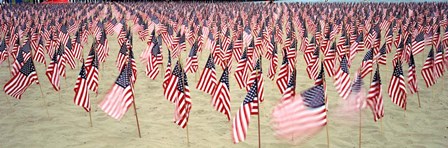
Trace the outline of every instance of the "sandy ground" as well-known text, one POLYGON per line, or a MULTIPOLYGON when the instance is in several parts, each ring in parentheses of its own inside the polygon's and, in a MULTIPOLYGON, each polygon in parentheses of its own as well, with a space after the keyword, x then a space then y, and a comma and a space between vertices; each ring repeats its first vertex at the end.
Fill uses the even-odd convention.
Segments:
MULTIPOLYGON (((43 98, 38 85, 33 84, 25 93, 20 101, 0 92, 0 147, 187 147, 187 131, 172 123, 174 108, 173 104, 166 100, 163 95, 162 84, 163 76, 161 72, 155 81, 145 76, 144 64, 137 59, 138 75, 138 80, 135 86, 135 94, 138 114, 143 138, 138 137, 134 111, 132 107, 120 122, 108 116, 97 106, 111 87, 119 73, 115 65, 115 60, 119 49, 116 36, 108 36, 111 52, 104 65, 100 65, 99 95, 96 97, 91 91, 93 128, 89 125, 89 115, 80 107, 73 104, 74 93, 73 89, 79 71, 80 65, 74 70, 67 69, 67 78, 61 80, 61 93, 54 91, 44 73, 46 69, 43 64, 35 63, 43 93, 43 98), (49 117, 45 111, 48 107, 49 117), (47 103, 45 108, 44 97, 47 103)), ((370 109, 362 110, 362 147, 410 147, 414 148, 427 147, 431 148, 448 147, 448 103, 446 99, 448 95, 448 84, 440 79, 438 83, 429 89, 425 85, 420 73, 427 51, 425 52, 415 57, 417 66, 418 82, 420 89, 421 108, 418 107, 417 95, 409 95, 408 100, 408 109, 405 113, 401 108, 393 104, 387 94, 387 90, 392 71, 391 60, 394 52, 388 55, 388 66, 380 66, 383 85, 383 95, 385 107, 385 116, 381 122, 374 122, 370 109)), ((258 146, 257 125, 257 117, 252 115, 246 141, 235 145, 231 139, 231 124, 224 115, 214 110, 210 103, 211 96, 195 89, 200 73, 196 74, 188 74, 193 106, 188 124, 190 147, 254 147, 258 146)), ((358 147, 359 125, 358 117, 351 121, 338 117, 331 109, 340 106, 341 100, 335 90, 332 78, 327 78, 328 94, 329 99, 328 126, 330 147, 358 147)), ((265 78, 265 100, 261 105, 261 133, 262 147, 297 147, 275 137, 270 125, 270 115, 281 96, 274 81, 265 78)), ((233 61, 233 70, 230 79, 231 105, 232 117, 236 113, 246 94, 245 90, 239 90, 233 72, 237 64, 233 61)), ((312 80, 308 79, 305 69, 303 56, 300 52, 298 60, 297 92, 310 87, 314 84, 312 80)), ((325 128, 320 133, 301 143, 299 147, 327 147, 327 135, 325 128)), ((0 85, 4 85, 10 78, 7 60, 0 67, 0 85)), ((146 47, 146 43, 139 40, 134 34, 134 52, 137 58, 146 47)), ((350 70, 352 76, 359 66, 365 52, 358 54, 350 70)), ((199 73, 203 70, 209 51, 205 51, 200 58, 199 73)), ((270 63, 264 58, 263 67, 265 77, 270 63)), ((84 46, 84 55, 87 56, 91 43, 90 39, 90 44, 84 46)), ((222 69, 217 67, 217 78, 221 77, 222 69)), ((366 78, 364 86, 367 90, 370 84, 366 78)), ((188 51, 182 53, 184 64, 188 51)), ((164 55, 164 65, 166 65, 166 49, 164 55)), ((407 76, 407 64, 403 68, 407 76)), ((279 67, 282 62, 279 56, 279 67)))

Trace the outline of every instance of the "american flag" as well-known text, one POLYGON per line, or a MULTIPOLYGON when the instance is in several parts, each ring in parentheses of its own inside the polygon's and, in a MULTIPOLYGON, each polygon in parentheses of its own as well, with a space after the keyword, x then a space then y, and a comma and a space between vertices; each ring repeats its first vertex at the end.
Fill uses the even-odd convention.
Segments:
MULTIPOLYGON (((289 63, 285 54, 283 56, 283 60, 282 64, 280 68, 279 74, 276 81, 277 87, 278 87, 281 94, 285 94, 284 93, 287 87, 288 79, 289 78, 291 73, 290 72, 289 67, 289 63)), ((284 53, 286 52, 285 50, 284 53)))
POLYGON ((187 72, 196 73, 196 72, 198 68, 198 60, 197 51, 198 45, 197 47, 197 42, 195 42, 192 46, 189 54, 186 60, 185 72, 187 72))
POLYGON ((318 74, 319 62, 320 62, 319 57, 320 52, 319 48, 316 48, 315 51, 314 51, 309 63, 307 66, 306 70, 308 75, 310 79, 314 79, 316 78, 318 74))
POLYGON ((33 62, 31 58, 29 58, 21 68, 17 74, 15 75, 5 84, 3 90, 4 88, 5 93, 15 98, 20 99, 22 95, 26 90, 33 82, 37 84, 39 84, 36 70, 33 62))
POLYGON ((119 71, 121 71, 124 66, 125 66, 127 58, 128 53, 127 53, 128 51, 127 46, 124 44, 122 44, 118 54, 117 57, 116 61, 116 65, 119 71))
MULTIPOLYGON (((183 72, 182 67, 178 64, 179 68, 180 76, 178 77, 179 81, 178 79, 176 90, 177 88, 178 94, 177 98, 175 101, 175 106, 176 104, 175 111, 175 123, 184 129, 187 125, 190 113, 192 107, 192 103, 190 94, 190 90, 188 84, 187 76, 185 72, 183 72)), ((177 75, 175 70, 172 75, 177 75)))
POLYGON ((169 78, 168 77, 168 82, 165 93, 165 96, 170 102, 175 103, 176 103, 177 98, 179 97, 179 93, 180 93, 178 89, 177 88, 179 84, 180 83, 182 86, 182 82, 180 82, 179 81, 180 77, 182 77, 182 70, 180 67, 179 63, 178 61, 174 67, 173 72, 169 78))
POLYGON ((373 55, 373 49, 368 50, 362 61, 360 69, 360 77, 363 78, 369 74, 371 72, 372 72, 373 55))
POLYGON ((337 41, 336 50, 338 54, 337 58, 338 57, 342 56, 346 53, 345 49, 347 48, 344 47, 347 42, 348 44, 349 40, 347 34, 345 31, 345 29, 342 33, 341 38, 340 36, 338 43, 337 41))
POLYGON ((247 54, 247 50, 244 50, 244 51, 241 57, 238 62, 236 70, 234 75, 237 81, 238 85, 240 89, 244 87, 246 87, 247 73, 248 65, 247 67, 248 59, 247 54))
POLYGON ((425 41, 423 33, 418 34, 415 38, 415 39, 412 43, 412 53, 415 55, 423 51, 424 49, 425 43, 424 43, 425 41))
POLYGON ((31 55, 30 56, 31 47, 29 42, 27 42, 17 53, 15 57, 14 63, 12 64, 12 68, 11 72, 12 76, 14 76, 18 73, 21 68, 31 55))
POLYGON ((341 60, 339 69, 338 69, 336 74, 334 78, 335 79, 335 83, 336 89, 339 94, 339 96, 345 100, 347 99, 350 93, 350 88, 351 84, 349 76, 349 71, 347 63, 348 63, 346 55, 344 55, 341 60))
POLYGON ((80 72, 76 81, 74 90, 75 92, 74 101, 75 105, 81 106, 82 107, 88 112, 89 112, 91 108, 90 105, 90 100, 88 92, 87 74, 85 66, 83 61, 83 63, 80 72))
POLYGON ((69 35, 67 31, 67 27, 66 25, 62 25, 59 32, 59 38, 58 42, 62 45, 65 45, 69 40, 69 35))
MULTIPOLYGON (((334 76, 334 71, 336 55, 336 44, 334 41, 331 47, 327 52, 324 58, 323 62, 325 69, 328 73, 329 78, 334 76)), ((316 78, 315 76, 314 78, 316 78)))
POLYGON ((382 44, 384 45, 380 48, 379 53, 378 52, 374 59, 376 59, 379 64, 386 65, 387 61, 387 53, 386 44, 382 44))
POLYGON ((60 67, 59 64, 63 62, 59 62, 59 61, 63 61, 62 56, 62 50, 58 50, 58 52, 54 53, 50 63, 46 71, 46 75, 50 81, 50 82, 56 91, 59 91, 60 87, 59 86, 61 72, 59 68, 60 67))
POLYGON ((363 49, 364 48, 362 44, 364 44, 362 40, 364 39, 362 39, 363 37, 361 33, 353 44, 352 43, 349 49, 350 53, 349 55, 350 59, 348 63, 350 66, 353 60, 356 56, 357 52, 362 51, 363 49), (363 48, 361 49, 359 48, 363 48))
POLYGON ((434 54, 434 50, 432 47, 431 49, 422 68, 421 73, 426 84, 426 85, 428 88, 436 83, 436 81, 434 73, 434 65, 435 61, 434 54))
POLYGON ((132 75, 131 62, 129 59, 128 62, 125 66, 121 71, 120 74, 115 82, 115 83, 106 95, 104 99, 100 102, 99 107, 110 116, 118 120, 122 120, 121 119, 127 111, 132 104, 133 104, 134 98, 133 88, 131 80, 130 80, 132 75))
MULTIPOLYGON (((101 33, 103 34, 97 42, 97 49, 99 62, 105 62, 106 57, 109 56, 109 47, 107 37, 104 32, 101 33)), ((120 46, 121 48, 121 45, 120 46)))
POLYGON ((271 57, 270 64, 268 71, 268 75, 267 75, 269 79, 274 80, 275 75, 276 75, 278 64, 278 56, 277 51, 278 51, 276 46, 274 42, 274 46, 271 52, 271 56, 269 57, 271 57))
MULTIPOLYGON (((257 89, 258 87, 257 94, 258 92, 257 98, 261 100, 259 101, 262 102, 264 101, 264 80, 262 72, 261 58, 259 58, 256 63, 254 69, 251 73, 249 80, 247 81, 246 90, 249 91, 251 86, 254 84, 254 81, 258 81, 257 84, 258 84, 257 89)), ((254 106, 254 109, 257 109, 257 110, 253 110, 253 113, 258 112, 258 108, 258 106, 254 106)))
POLYGON ((230 100, 229 75, 229 71, 227 67, 226 70, 225 68, 221 77, 218 85, 213 93, 212 99, 211 102, 216 111, 220 112, 224 114, 225 114, 228 119, 229 122, 230 120, 231 109, 230 105, 231 99, 230 100))
POLYGON ((388 90, 388 93, 393 103, 401 107, 406 110, 406 89, 405 82, 403 74, 402 66, 401 61, 397 61, 397 62, 395 65, 394 71, 391 79, 390 82, 388 90))
POLYGON ((146 71, 146 76, 154 80, 157 76, 160 71, 158 65, 162 63, 162 56, 160 48, 161 48, 161 43, 159 43, 158 39, 153 38, 152 43, 152 49, 146 49, 150 52, 149 54, 149 58, 147 58, 146 71))
POLYGON ((290 101, 286 101, 282 102, 275 107, 272 116, 271 120, 273 124, 273 128, 276 136, 281 138, 290 140, 294 139, 298 139, 310 136, 321 130, 327 123, 326 117, 325 98, 323 85, 314 86, 303 92, 294 99, 290 99, 290 101))
POLYGON ((99 69, 99 62, 97 54, 95 51, 96 45, 95 41, 94 43, 93 43, 88 56, 86 60, 85 66, 87 71, 87 85, 89 89, 97 93, 98 95, 98 87, 99 69))
POLYGON ((171 71, 171 55, 169 49, 168 51, 168 55, 167 66, 165 70, 165 74, 162 86, 164 90, 164 95, 166 99, 169 99, 167 94, 169 93, 166 91, 170 91, 167 88, 170 80, 171 74, 172 76, 171 71))
POLYGON ((442 45, 439 45, 437 49, 437 52, 435 56, 434 65, 434 75, 435 79, 437 79, 443 76, 444 72, 445 72, 444 57, 443 58, 444 51, 442 47, 442 45))
POLYGON ((281 99, 282 102, 292 99, 295 95, 296 81, 296 75, 297 71, 295 70, 293 70, 293 71, 290 77, 289 76, 288 84, 285 90, 281 99))
POLYGON ((175 48, 173 50, 173 58, 177 58, 179 55, 180 57, 180 53, 185 50, 186 50, 186 43, 185 34, 181 34, 183 35, 180 35, 179 41, 177 42, 177 46, 175 46, 175 48))
MULTIPOLYGON (((73 69, 76 67, 76 63, 74 58, 74 54, 73 53, 71 40, 69 36, 68 41, 70 41, 65 44, 64 53, 63 58, 64 56, 65 61, 69 64, 70 68, 73 69)), ((59 45, 62 46, 62 45, 63 44, 59 45)))
POLYGON ((410 91, 411 94, 418 92, 418 88, 416 74, 416 67, 413 54, 410 54, 410 60, 408 64, 409 64, 408 75, 408 87, 410 91))
POLYGON ((81 38, 80 34, 81 30, 77 32, 73 41, 72 42, 73 55, 76 59, 81 60, 82 56, 82 54, 83 46, 81 42, 81 38))
POLYGON ((38 62, 42 63, 46 65, 46 63, 44 51, 44 46, 42 38, 40 38, 37 49, 36 50, 35 54, 33 59, 38 62))
POLYGON ((291 71, 295 68, 296 60, 296 54, 297 54, 296 52, 297 42, 295 38, 291 43, 289 47, 289 49, 288 47, 286 51, 287 55, 286 53, 288 60, 288 64, 290 72, 291 71))
POLYGON ((393 39, 393 32, 394 34, 393 29, 393 28, 391 25, 390 27, 386 34, 386 42, 385 40, 386 44, 385 42, 386 48, 387 48, 386 53, 390 53, 392 49, 393 39))
POLYGON ((375 122, 383 117, 384 117, 384 108, 382 94, 382 88, 381 79, 379 71, 379 66, 377 66, 370 88, 368 92, 367 99, 367 105, 369 106, 373 113, 374 119, 375 122))
POLYGON ((234 57, 235 60, 238 61, 239 61, 242 56, 243 44, 243 39, 241 34, 238 38, 238 39, 235 40, 234 44, 233 53, 232 53, 234 57))
POLYGON ((8 58, 8 50, 6 48, 6 42, 4 38, 0 44, 0 64, 8 58))
POLYGON ((213 94, 213 90, 214 91, 217 84, 216 76, 215 63, 214 63, 212 55, 209 55, 207 62, 201 75, 196 87, 197 89, 209 94, 213 94))
POLYGON ((152 50, 156 46, 158 41, 157 42, 157 38, 155 34, 155 30, 154 29, 150 35, 149 41, 147 43, 146 49, 141 53, 140 58, 142 61, 147 60, 150 55, 150 54, 152 50))
POLYGON ((398 30, 396 38, 395 37, 394 44, 397 49, 398 47, 404 38, 403 37, 404 34, 402 34, 402 31, 400 27, 399 30, 398 30))
POLYGON ((250 120, 250 116, 253 115, 254 110, 253 106, 258 106, 257 91, 258 90, 257 86, 257 81, 255 81, 253 85, 251 87, 239 109, 236 114, 233 120, 232 129, 232 137, 234 144, 244 141, 246 138, 247 131, 250 120))

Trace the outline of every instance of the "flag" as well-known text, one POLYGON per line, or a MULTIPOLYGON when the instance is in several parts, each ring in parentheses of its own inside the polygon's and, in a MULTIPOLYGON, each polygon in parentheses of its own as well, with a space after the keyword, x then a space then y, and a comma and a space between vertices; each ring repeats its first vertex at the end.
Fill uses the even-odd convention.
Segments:
MULTIPOLYGON (((36 48, 35 54, 33 58, 36 61, 44 64, 45 66, 46 64, 46 63, 44 51, 44 46, 42 38, 40 38, 37 49, 36 48)), ((0 60, 1 62, 1 58, 0 60)))
POLYGON ((238 85, 240 89, 244 87, 246 87, 247 73, 248 65, 247 67, 248 59, 247 54, 247 50, 244 50, 244 51, 241 57, 238 62, 236 70, 234 75, 237 81, 238 85))
POLYGON ((8 50, 6 48, 6 42, 4 38, 0 44, 0 64, 8 58, 8 50))
POLYGON ((422 68, 421 73, 426 84, 426 85, 428 88, 436 83, 436 81, 434 73, 434 50, 432 47, 431 49, 422 68))
POLYGON ((14 76, 18 73, 21 68, 25 63, 31 55, 30 50, 31 52, 31 49, 30 42, 27 42, 23 47, 18 50, 16 55, 15 58, 14 63, 13 63, 11 68, 12 68, 11 72, 12 76, 14 76))
POLYGON ((55 90, 58 91, 60 90, 60 85, 59 87, 60 81, 60 76, 62 73, 61 69, 58 67, 61 67, 60 63, 61 64, 65 64, 63 63, 62 52, 64 52, 60 49, 55 53, 54 53, 53 57, 46 71, 46 75, 50 81, 50 82, 55 90))
POLYGON ((83 107, 88 113, 90 110, 90 100, 88 92, 87 73, 85 68, 84 61, 83 62, 80 72, 76 81, 74 90, 75 92, 74 101, 75 105, 76 105, 83 107))
POLYGON ((246 139, 246 135, 248 127, 250 120, 250 116, 254 114, 252 114, 254 109, 253 106, 258 106, 257 95, 257 90, 258 90, 257 86, 257 81, 254 81, 254 83, 251 87, 244 100, 236 114, 233 120, 232 129, 232 137, 233 141, 235 144, 243 141, 246 139))
POLYGON ((437 79, 443 76, 444 72, 445 72, 444 57, 443 58, 444 50, 442 49, 442 45, 439 45, 437 49, 437 52, 435 56, 434 65, 434 75, 435 79, 437 79))
POLYGON ((92 45, 91 49, 85 63, 85 67, 87 72, 87 80, 86 80, 88 88, 98 94, 98 87, 99 69, 99 62, 97 54, 95 51, 97 44, 94 42, 92 45))
MULTIPOLYGON (((331 77, 335 76, 334 75, 334 71, 336 55, 336 44, 337 43, 333 42, 332 47, 328 50, 327 51, 326 55, 325 55, 323 63, 326 71, 328 72, 328 76, 331 77)), ((317 76, 316 74, 314 78, 318 77, 317 76)))
POLYGON ((164 95, 166 99, 169 99, 167 93, 168 95, 168 87, 167 89, 170 80, 171 74, 172 76, 171 71, 171 55, 169 50, 168 49, 168 54, 167 58, 168 56, 167 66, 165 70, 165 74, 162 86, 164 90, 164 95))
POLYGON ((209 55, 207 62, 201 75, 196 87, 197 89, 209 94, 213 94, 213 92, 215 88, 217 83, 216 77, 215 62, 214 64, 212 55, 209 55))
POLYGON ((408 64, 409 64, 408 75, 408 87, 410 91, 411 94, 418 92, 418 88, 416 74, 416 67, 413 54, 411 52, 410 56, 410 60, 408 64))
POLYGON ((197 42, 196 42, 192 45, 189 55, 186 60, 185 72, 196 73, 196 72, 198 68, 198 64, 197 47, 197 42))
POLYGON ((278 87, 281 94, 285 94, 284 93, 287 87, 288 81, 289 76, 290 78, 290 72, 288 67, 289 63, 286 55, 283 55, 283 61, 281 66, 280 69, 276 82, 277 86, 278 87))
MULTIPOLYGON (((181 65, 177 65, 179 66, 180 76, 177 78, 179 79, 177 85, 178 96, 176 100, 175 101, 176 106, 175 109, 175 123, 181 127, 184 128, 186 127, 188 122, 189 116, 192 106, 190 91, 188 84, 187 76, 185 72, 183 72, 181 65)), ((174 70, 173 75, 176 75, 176 70, 175 72, 174 70)))
POLYGON ((386 48, 386 44, 383 44, 382 48, 380 49, 378 54, 376 55, 375 59, 377 59, 377 61, 379 64, 386 65, 387 61, 387 56, 386 58, 387 53, 388 53, 386 48))
POLYGON ((415 38, 415 39, 412 43, 412 53, 415 55, 423 51, 424 49, 425 43, 424 43, 425 41, 423 33, 418 34, 415 38))
POLYGON ((366 54, 363 59, 361 64, 360 71, 360 77, 363 78, 369 74, 369 73, 373 71, 372 70, 373 49, 370 49, 366 54))
POLYGON ((73 55, 76 59, 81 60, 82 56, 83 45, 81 43, 81 33, 80 35, 81 30, 76 33, 75 38, 72 42, 73 42, 72 45, 73 55))
POLYGON ((271 122, 276 136, 283 139, 293 140, 294 139, 302 139, 310 136, 316 133, 322 129, 327 123, 326 116, 325 100, 324 96, 324 90, 322 85, 318 85, 312 87, 298 95, 294 99, 290 99, 290 101, 286 101, 282 102, 275 107, 272 113, 272 117, 271 122))
POLYGON ((231 99, 230 100, 229 76, 229 72, 228 68, 224 69, 224 70, 219 82, 217 83, 219 83, 216 88, 216 89, 213 93, 212 99, 211 102, 215 110, 224 114, 225 114, 229 122, 230 120, 231 109, 230 105, 231 99))
MULTIPOLYGON (((249 79, 246 86, 246 90, 249 91, 250 89, 250 85, 251 87, 253 83, 254 85, 254 81, 259 81, 255 84, 258 84, 257 89, 258 89, 257 92, 258 93, 257 95, 258 97, 256 98, 261 100, 259 101, 262 102, 264 101, 264 80, 262 72, 261 60, 261 56, 257 61, 255 65, 254 70, 252 71, 249 79)), ((258 106, 253 106, 254 110, 253 109, 253 113, 258 113, 258 106)))
POLYGON ((289 76, 288 84, 285 90, 281 99, 282 102, 292 99, 295 95, 296 81, 296 75, 297 71, 294 69, 290 77, 289 76))
POLYGON ((127 58, 128 53, 127 53, 128 51, 127 46, 124 44, 122 44, 118 54, 117 57, 116 61, 116 65, 119 71, 121 71, 124 66, 125 66, 127 58))
POLYGON ((110 116, 118 120, 122 120, 121 119, 133 103, 134 99, 133 87, 130 78, 131 80, 132 71, 131 66, 131 62, 129 59, 128 62, 121 71, 120 74, 115 82, 112 87, 106 95, 104 99, 100 102, 99 107, 100 108, 106 113, 110 116))
POLYGON ((17 74, 12 77, 4 86, 4 90, 6 94, 11 96, 17 99, 21 99, 22 94, 24 93, 29 86, 33 83, 39 84, 39 83, 36 70, 33 62, 31 58, 30 57, 20 69, 17 74))
MULTIPOLYGON (((70 37, 68 37, 69 42, 66 43, 64 49, 64 54, 63 56, 65 60, 69 65, 71 69, 74 69, 76 67, 76 63, 74 59, 74 55, 72 49, 72 45, 70 37)), ((63 44, 59 45, 62 46, 62 45, 63 44)))
POLYGON ((377 66, 372 82, 370 86, 367 97, 367 104, 370 108, 372 111, 374 117, 374 121, 376 121, 384 117, 384 108, 382 94, 382 88, 381 79, 379 71, 379 66, 377 66))
POLYGON ((339 69, 338 69, 336 74, 334 78, 335 80, 335 85, 336 89, 339 94, 339 96, 345 100, 349 97, 350 91, 351 81, 350 83, 348 64, 347 57, 344 55, 341 60, 339 69))
POLYGON ((393 103, 399 106, 405 110, 406 110, 406 91, 405 82, 403 74, 401 61, 397 61, 396 65, 395 66, 393 74, 389 84, 388 93, 393 103))
POLYGON ((277 71, 278 63, 278 59, 277 48, 274 42, 274 46, 271 52, 271 54, 270 65, 268 71, 268 75, 267 75, 269 79, 274 80, 275 75, 277 71))
POLYGON ((315 51, 314 51, 312 56, 310 60, 310 62, 307 66, 306 70, 308 75, 310 79, 314 79, 316 78, 318 74, 319 62, 320 61, 319 56, 320 52, 319 48, 315 48, 315 51))

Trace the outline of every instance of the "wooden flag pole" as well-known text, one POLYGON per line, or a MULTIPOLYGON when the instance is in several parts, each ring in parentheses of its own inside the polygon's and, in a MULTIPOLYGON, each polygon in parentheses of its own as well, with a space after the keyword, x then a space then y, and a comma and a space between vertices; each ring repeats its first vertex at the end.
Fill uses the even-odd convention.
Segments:
POLYGON ((134 109, 136 120, 138 130, 139 138, 141 138, 141 133, 138 117, 136 107, 135 99, 134 97, 133 106, 134 109))
MULTIPOLYGON (((261 108, 260 103, 260 98, 258 98, 259 97, 257 94, 257 99, 258 109, 258 115, 257 113, 258 119, 258 147, 261 148, 261 137, 260 122, 260 113, 261 109, 259 108, 261 108)), ((257 78, 260 76, 261 78, 263 76, 261 75, 260 75, 260 71, 262 66, 262 60, 260 60, 260 70, 257 71, 257 78)), ((259 57, 260 58, 262 58, 260 54, 259 57)), ((257 89, 260 89, 258 87, 257 87, 257 89)), ((258 90, 257 91, 257 93, 258 95, 258 90)), ((260 79, 258 79, 258 80, 262 80, 260 79)), ((255 84, 254 82, 253 86, 255 84)), ((257 80, 256 78, 255 80, 257 80)))
MULTIPOLYGON (((327 147, 330 148, 330 141, 329 134, 329 130, 328 125, 329 127, 328 120, 328 104, 327 91, 326 87, 325 87, 324 94, 325 104, 326 112, 327 120, 326 129, 327 143, 327 147)), ((325 86, 326 86, 325 72, 324 72, 322 77, 324 85, 325 86)), ((323 57, 320 56, 322 54, 319 54, 319 56, 321 62, 323 61, 323 57)), ((323 68, 322 66, 321 68, 323 68)))

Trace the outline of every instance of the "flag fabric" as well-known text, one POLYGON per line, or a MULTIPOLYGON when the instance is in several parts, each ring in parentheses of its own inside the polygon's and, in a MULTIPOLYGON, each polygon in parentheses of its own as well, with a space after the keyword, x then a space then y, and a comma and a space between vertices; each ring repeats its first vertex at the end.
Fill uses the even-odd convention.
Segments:
MULTIPOLYGON (((44 51, 44 46, 42 38, 40 38, 39 42, 37 46, 38 46, 35 52, 35 54, 33 58, 36 61, 42 63, 46 65, 46 63, 44 51)), ((0 60, 1 62, 1 58, 0 60)))
POLYGON ((306 70, 308 75, 310 79, 316 79, 317 75, 318 75, 319 61, 320 61, 319 56, 320 52, 319 48, 315 48, 315 51, 314 51, 312 56, 310 60, 310 62, 307 66, 306 70))
POLYGON ((213 94, 213 90, 214 91, 217 84, 216 76, 215 63, 213 62, 213 58, 211 54, 210 54, 208 58, 207 62, 201 75, 198 82, 196 87, 197 89, 209 94, 213 94))
POLYGON ((379 71, 379 66, 377 66, 373 79, 371 83, 370 88, 368 92, 367 99, 367 104, 372 111, 374 119, 374 121, 377 121, 383 117, 384 117, 384 108, 382 94, 382 88, 381 79, 379 71))
POLYGON ((166 98, 171 102, 176 104, 177 96, 178 98, 180 91, 179 93, 178 86, 178 85, 182 85, 181 81, 180 83, 179 80, 181 76, 182 78, 182 71, 180 68, 179 62, 177 62, 173 69, 173 72, 168 79, 168 81, 165 93, 166 98))
MULTIPOLYGON (((187 76, 185 72, 183 72, 182 66, 178 64, 179 67, 180 75, 178 78, 178 83, 176 88, 178 92, 178 96, 176 100, 175 101, 175 123, 184 129, 187 125, 190 113, 192 107, 192 103, 190 94, 190 90, 188 84, 187 76)), ((176 71, 174 71, 172 75, 176 75, 176 71)))
MULTIPOLYGON (((246 89, 248 92, 250 89, 250 85, 251 87, 254 83, 254 81, 258 81, 257 84, 258 84, 257 89, 258 89, 257 92, 258 93, 257 95, 258 97, 256 98, 261 100, 259 101, 262 102, 264 101, 264 80, 262 72, 261 60, 261 56, 257 61, 255 65, 254 69, 251 73, 250 77, 247 82, 246 89)), ((258 112, 258 106, 253 106, 254 108, 253 113, 258 112)))
POLYGON ((132 87, 131 76, 132 74, 131 63, 129 59, 128 62, 121 71, 120 74, 115 82, 112 87, 106 95, 104 99, 100 102, 99 107, 100 108, 107 114, 113 118, 119 120, 122 118, 129 108, 133 103, 134 99, 133 86, 132 87))
POLYGON ((234 75, 237 81, 237 83, 240 89, 246 87, 247 73, 248 66, 247 63, 248 63, 247 50, 245 50, 242 55, 238 62, 236 70, 234 75))
POLYGON ((289 78, 287 87, 286 88, 282 96, 281 101, 283 102, 288 100, 293 99, 294 95, 295 97, 296 80, 296 70, 294 70, 289 78))
POLYGON ((368 75, 368 74, 372 72, 373 55, 373 49, 370 49, 366 54, 363 59, 361 65, 360 70, 360 74, 361 78, 363 78, 368 75))
POLYGON ((230 120, 231 109, 230 105, 231 99, 230 100, 229 75, 229 71, 227 67, 226 69, 224 69, 223 73, 213 94, 211 102, 215 110, 226 115, 226 116, 229 122, 230 120))
POLYGON ((389 84, 388 93, 393 103, 399 106, 405 110, 406 110, 406 102, 407 98, 405 82, 403 74, 402 66, 401 61, 397 61, 397 62, 395 65, 394 71, 389 84))
POLYGON ((192 46, 190 50, 190 52, 186 60, 185 72, 196 73, 196 72, 198 68, 198 64, 197 47, 197 42, 195 42, 192 46))
MULTIPOLYGON (((336 51, 337 49, 336 44, 334 41, 331 47, 327 52, 325 56, 323 61, 324 67, 327 72, 329 77, 333 77, 334 76, 334 72, 336 56, 336 51)), ((316 75, 315 79, 316 79, 317 75, 316 75)))
POLYGON ((411 52, 410 56, 410 60, 408 64, 409 65, 408 72, 408 87, 410 91, 411 94, 418 92, 418 88, 416 74, 416 67, 413 54, 411 52))
POLYGON ((278 88, 281 94, 285 94, 284 93, 287 87, 288 81, 289 76, 290 78, 289 63, 287 59, 287 56, 283 55, 283 61, 281 66, 280 69, 276 82, 278 88))
POLYGON ((437 79, 443 76, 444 72, 445 72, 444 57, 443 58, 444 54, 444 50, 442 49, 442 45, 439 45, 436 51, 437 52, 435 56, 434 65, 434 75, 435 79, 437 79))
POLYGON ((247 131, 249 124, 250 120, 250 116, 252 115, 254 109, 253 106, 258 106, 257 97, 257 92, 258 88, 257 81, 254 81, 254 83, 251 87, 244 100, 236 114, 233 120, 232 129, 232 137, 234 144, 244 141, 246 138, 247 131))
POLYGON ((428 88, 436 83, 436 81, 434 73, 434 50, 432 47, 431 49, 422 68, 421 73, 424 80, 428 88))
POLYGON ((423 33, 418 34, 415 38, 415 39, 412 43, 412 53, 415 55, 423 51, 424 50, 425 42, 424 36, 423 33))
POLYGON ((335 85, 336 89, 339 94, 339 96, 345 100, 347 99, 350 93, 350 88, 351 84, 350 83, 348 64, 347 57, 344 55, 341 60, 339 68, 334 78, 335 80, 335 85))
MULTIPOLYGON (((74 69, 76 67, 76 63, 74 59, 75 58, 73 53, 71 40, 69 36, 68 38, 69 42, 66 43, 64 49, 64 53, 63 57, 70 67, 72 69, 74 69)), ((61 44, 60 46, 62 46, 61 44)))
POLYGON ((0 64, 7 59, 9 55, 8 52, 6 42, 4 38, 0 44, 0 64))
POLYGON ((167 93, 168 89, 168 85, 170 80, 171 74, 172 76, 171 71, 171 56, 170 51, 168 51, 168 55, 167 66, 165 70, 165 73, 163 82, 162 86, 164 90, 164 94, 165 98, 169 100, 168 95, 167 96, 168 92, 167 93))
POLYGON ((277 48, 274 42, 274 46, 271 53, 270 65, 268 71, 268 75, 267 75, 269 79, 274 80, 274 78, 277 72, 278 63, 278 59, 277 48))
POLYGON ((161 61, 163 60, 160 48, 161 48, 161 39, 159 43, 158 39, 154 39, 153 41, 152 39, 152 49, 151 49, 149 54, 149 58, 147 58, 146 71, 146 76, 154 80, 157 76, 160 71, 158 65, 162 63, 161 61))
POLYGON ((379 64, 386 65, 387 61, 387 56, 386 58, 388 51, 387 53, 386 44, 383 44, 383 45, 377 54, 374 59, 376 59, 379 64))
POLYGON ((119 71, 121 71, 124 66, 125 66, 128 54, 128 50, 126 45, 124 44, 122 44, 117 57, 116 61, 116 65, 119 71))
POLYGON ((95 51, 96 45, 98 45, 94 42, 92 45, 91 49, 85 63, 85 67, 87 72, 87 80, 86 80, 88 88, 93 91, 97 93, 95 94, 98 94, 98 90, 99 66, 99 62, 97 54, 95 51))
POLYGON ((33 62, 31 58, 29 58, 21 68, 18 73, 11 78, 4 86, 3 88, 6 94, 20 100, 23 94, 29 86, 33 83, 35 83, 39 85, 39 83, 36 70, 33 62))
POLYGON ((76 105, 83 107, 88 113, 90 110, 90 100, 88 92, 87 74, 85 66, 83 61, 83 63, 81 69, 75 84, 74 93, 75 91, 74 101, 75 105, 76 105))
POLYGON ((301 139, 313 135, 319 131, 327 124, 325 102, 323 85, 318 85, 312 87, 298 95, 294 99, 290 99, 290 101, 286 101, 282 102, 275 107, 272 113, 272 118, 271 120, 273 127, 276 136, 280 138, 290 140, 297 139, 301 139))
POLYGON ((62 55, 63 55, 63 51, 64 50, 60 49, 55 53, 54 53, 53 57, 46 71, 46 75, 55 90, 58 91, 60 90, 60 85, 59 87, 60 81, 60 77, 62 74, 63 73, 60 67, 62 67, 64 63, 62 55))

